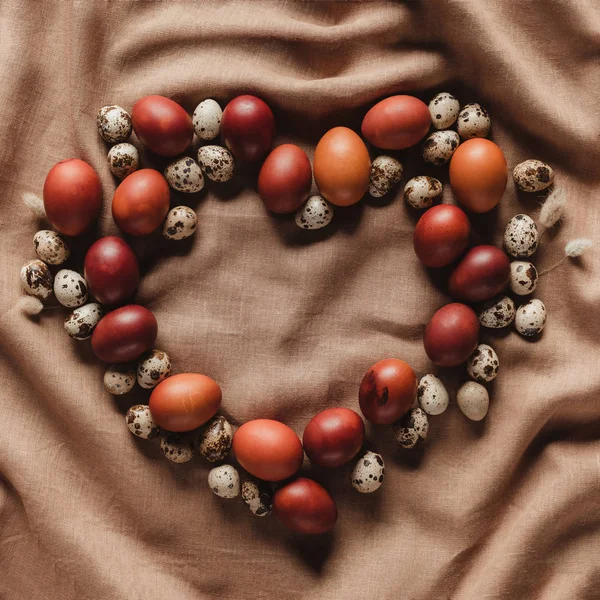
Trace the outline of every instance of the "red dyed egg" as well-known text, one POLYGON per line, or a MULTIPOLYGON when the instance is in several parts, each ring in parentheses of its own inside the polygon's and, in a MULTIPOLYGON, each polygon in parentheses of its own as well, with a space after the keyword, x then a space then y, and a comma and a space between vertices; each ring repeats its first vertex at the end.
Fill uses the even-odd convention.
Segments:
POLYGON ((84 275, 90 291, 100 303, 108 305, 120 304, 132 296, 136 289, 139 281, 139 270, 137 258, 130 246, 123 239, 113 236, 108 236, 97 240, 89 249, 84 260, 84 275))
POLYGON ((432 317, 426 327, 424 335, 424 345, 427 355, 433 363, 439 366, 448 367, 456 366, 466 361, 477 347, 480 325, 476 314, 470 307, 459 303, 451 303, 439 309, 432 317))
POLYGON ((338 514, 336 503, 324 487, 313 480, 301 477, 277 490, 274 496, 274 507, 275 513, 282 523, 289 529, 298 533, 312 535, 325 533, 331 531, 335 526, 338 514))
POLYGON ((151 95, 140 99, 134 104, 131 115, 133 128, 140 141, 156 154, 167 157, 175 156, 184 152, 191 145, 193 134, 193 128, 192 119, 181 105, 166 97, 157 95, 151 95))
POLYGON ((275 131, 275 122, 273 114, 268 105, 261 99, 251 95, 241 95, 231 100, 227 105, 222 116, 221 131, 224 142, 235 158, 241 162, 250 163, 255 163, 263 159, 272 147, 275 131))
POLYGON ((309 159, 304 151, 296 145, 290 144, 285 144, 273 150, 265 160, 260 171, 258 179, 258 188, 260 196, 267 209, 275 213, 283 214, 295 212, 308 197, 312 182, 312 171, 309 159))
POLYGON ((417 379, 412 367, 402 360, 392 358, 382 360, 374 364, 366 373, 361 383, 359 391, 359 402, 361 410, 365 417, 374 424, 392 424, 405 414, 413 405, 417 391, 417 379))
POLYGON ((365 429, 362 419, 356 412, 346 408, 331 408, 318 413, 306 426, 303 437, 304 450, 311 461, 323 467, 336 468, 352 460, 361 448, 364 441, 365 429))
POLYGON ((49 172, 44 183, 43 196, 45 212, 49 220, 58 231, 68 236, 76 236, 84 233, 98 216, 101 208, 102 200, 101 184, 97 174, 91 166, 82 160, 71 158, 57 163, 49 172))
POLYGON ((443 204, 428 209, 420 218, 415 228, 413 239, 414 250, 420 261, 428 267, 441 267, 449 265, 461 255, 468 246, 471 228, 467 215, 459 207, 443 204))
POLYGON ((254 476, 267 481, 279 481, 290 477, 297 472, 303 462, 303 449, 299 438, 291 428, 281 422, 267 419, 257 419, 245 423, 235 432, 233 440, 233 450, 240 465, 247 471, 254 476))
POLYGON ((156 319, 151 311, 144 307, 132 304, 121 307, 109 313, 102 318, 94 330, 91 340, 92 349, 99 360, 112 363, 121 363, 135 360, 144 352, 152 348, 156 339, 158 327, 156 319))

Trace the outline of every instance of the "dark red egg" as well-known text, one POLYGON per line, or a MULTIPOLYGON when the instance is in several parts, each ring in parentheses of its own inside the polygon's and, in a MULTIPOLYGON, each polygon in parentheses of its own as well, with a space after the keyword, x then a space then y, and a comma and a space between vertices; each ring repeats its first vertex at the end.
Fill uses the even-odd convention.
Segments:
POLYGON ((256 163, 263 159, 271 149, 275 133, 275 122, 273 114, 268 105, 261 99, 251 95, 241 95, 231 100, 227 105, 222 115, 221 132, 225 144, 236 159, 244 163, 256 163))
POLYGON ((193 126, 191 118, 182 106, 170 99, 159 95, 151 95, 140 99, 134 104, 131 115, 133 128, 140 141, 152 151, 160 156, 171 157, 183 153, 191 144, 193 136, 193 126))
POLYGON ((428 267, 441 267, 449 265, 459 257, 468 246, 471 228, 469 220, 464 211, 454 205, 442 204, 428 209, 420 218, 415 228, 413 239, 414 250, 420 261, 428 267))
POLYGON ((91 340, 92 349, 99 360, 112 363, 120 363, 134 361, 144 352, 152 348, 156 339, 158 327, 156 319, 152 312, 143 306, 131 304, 121 307, 109 313, 102 318, 94 330, 91 340))
POLYGON ((309 159, 304 151, 296 145, 290 144, 285 144, 276 148, 268 155, 261 168, 258 179, 258 188, 260 196, 267 209, 275 213, 283 214, 294 212, 299 208, 308 197, 312 182, 312 171, 309 159))
POLYGON ((360 450, 364 441, 365 429, 362 419, 355 411, 345 408, 331 408, 318 413, 306 426, 303 437, 304 450, 311 461, 323 467, 336 468, 349 462, 360 450))
POLYGON ((404 415, 412 406, 416 397, 417 389, 417 379, 413 369, 405 362, 398 359, 391 358, 382 360, 374 364, 364 376, 359 389, 359 404, 362 412, 367 419, 375 424, 392 424, 404 415))
POLYGON ((452 303, 444 306, 434 313, 426 327, 423 340, 426 353, 432 362, 438 366, 449 367, 456 366, 466 361, 476 348, 478 343, 480 325, 476 314, 470 307, 459 303, 452 303))
POLYGON ((123 239, 113 236, 108 236, 97 240, 89 249, 84 260, 84 275, 91 292, 100 303, 108 305, 119 305, 132 296, 136 289, 139 281, 139 270, 137 257, 130 246, 123 239))
POLYGON ((48 219, 59 232, 68 236, 77 236, 85 232, 97 218, 101 209, 102 199, 101 182, 95 170, 87 163, 79 159, 71 158, 59 162, 49 171, 44 184, 43 192, 44 208, 48 219))
POLYGON ((301 477, 277 490, 274 496, 274 506, 275 514, 286 527, 297 533, 313 535, 329 532, 334 528, 338 515, 336 503, 325 488, 312 479, 301 477))
POLYGON ((455 269, 449 279, 449 287, 450 295, 457 299, 469 302, 479 302, 487 300, 499 293, 507 286, 510 278, 510 261, 507 255, 499 248, 489 245, 481 245, 473 248, 467 253, 455 269))

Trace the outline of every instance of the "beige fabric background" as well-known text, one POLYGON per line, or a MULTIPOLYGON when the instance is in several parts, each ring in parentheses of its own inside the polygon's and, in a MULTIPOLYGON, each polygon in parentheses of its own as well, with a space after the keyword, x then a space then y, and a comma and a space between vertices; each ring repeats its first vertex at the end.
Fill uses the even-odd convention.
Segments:
MULTIPOLYGON (((104 158, 107 148, 94 130, 96 109, 111 102, 130 108, 136 99, 151 92, 171 96, 191 111, 200 100, 213 96, 223 103, 240 92, 256 92, 275 109, 280 141, 293 140, 311 153, 320 135, 332 124, 356 126, 373 100, 406 90, 430 98, 436 91, 453 90, 463 103, 479 100, 492 112, 494 140, 505 150, 510 166, 533 155, 550 162, 569 195, 568 215, 557 234, 547 236, 535 260, 543 268, 559 258, 566 240, 583 235, 599 241, 600 141, 600 8, 595 0, 487 0, 396 3, 264 2, 44 2, 4 0, 0 4, 0 353, 0 477, 0 599, 11 600, 256 599, 382 600, 597 599, 600 587, 600 373, 599 354, 600 252, 545 276, 537 289, 549 310, 548 324, 540 342, 528 343, 514 333, 482 336, 497 348, 502 370, 491 390, 491 409, 484 424, 467 422, 454 403, 444 415, 431 419, 430 443, 418 456, 398 451, 389 429, 369 428, 369 440, 386 459, 386 485, 372 497, 360 497, 349 486, 346 472, 308 471, 332 491, 341 513, 334 535, 305 540, 286 533, 275 518, 256 519, 240 501, 220 501, 206 487, 207 466, 199 459, 182 467, 163 460, 156 444, 136 440, 126 429, 122 415, 129 405, 147 398, 141 391, 117 400, 102 390, 103 367, 94 360, 87 343, 72 342, 62 330, 63 311, 51 311, 32 321, 12 308, 20 295, 18 269, 34 255, 31 239, 38 226, 21 206, 22 191, 40 193, 47 170, 60 159, 76 155, 92 163, 102 176, 105 199, 99 233, 115 234, 109 204, 115 187, 104 158)), ((145 270, 137 299, 155 312, 159 322, 159 346, 170 353, 176 370, 205 372, 223 385, 225 413, 236 423, 261 416, 284 420, 300 433, 314 412, 336 404, 356 408, 359 379, 370 364, 389 355, 405 358, 421 375, 431 369, 420 342, 424 323, 447 299, 414 257, 411 242, 415 217, 401 201, 401 187, 391 202, 368 201, 336 215, 336 224, 320 235, 299 231, 291 220, 267 216, 249 177, 223 188, 212 187, 192 198, 173 198, 197 206, 200 222, 197 238, 174 249, 156 239, 134 242, 145 270)), ((510 182, 499 210, 475 222, 482 239, 499 242, 504 223, 517 212, 536 213, 538 197, 519 196, 510 182)), ((406 178, 428 172, 406 151, 406 178)), ((461 373, 446 373, 453 388, 461 373)))

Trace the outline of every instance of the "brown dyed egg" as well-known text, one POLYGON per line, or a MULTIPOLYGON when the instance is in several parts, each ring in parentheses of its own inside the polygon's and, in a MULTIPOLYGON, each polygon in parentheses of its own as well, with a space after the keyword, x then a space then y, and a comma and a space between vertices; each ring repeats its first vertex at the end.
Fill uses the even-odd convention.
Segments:
POLYGON ((333 204, 340 206, 349 206, 359 201, 367 191, 370 181, 370 175, 371 163, 368 151, 362 139, 353 131, 345 127, 337 127, 328 131, 320 140, 315 150, 313 164, 315 181, 323 197, 333 204))
POLYGON ((92 349, 99 360, 114 363, 130 362, 136 359, 144 352, 152 348, 157 335, 158 328, 156 319, 151 311, 139 305, 127 305, 108 313, 100 321, 94 330, 91 341, 92 349))
POLYGON ((362 124, 362 135, 374 146, 384 149, 399 150, 407 148, 416 144, 428 133, 431 122, 431 117, 428 107, 420 99, 407 95, 397 95, 385 99, 373 106, 364 117, 362 124))
POLYGON ((510 279, 510 260, 504 252, 495 246, 487 245, 481 245, 473 248, 467 253, 450 276, 449 283, 450 295, 457 299, 469 302, 479 302, 487 300, 499 293, 507 286, 510 279))
POLYGON ((312 182, 312 172, 310 162, 305 152, 297 146, 292 144, 285 144, 274 149, 265 160, 260 171, 258 179, 258 188, 260 196, 267 209, 275 213, 282 214, 294 212, 299 208, 308 197, 312 182))
POLYGON ((279 489, 274 496, 274 507, 275 513, 279 519, 287 528, 298 533, 313 535, 329 532, 334 528, 338 515, 336 503, 324 487, 311 479, 301 477, 279 489))
POLYGON ((402 360, 392 358, 382 360, 374 364, 364 376, 359 389, 359 404, 362 412, 367 419, 375 424, 391 424, 404 415, 412 406, 416 397, 417 389, 417 379, 412 367, 402 360))
POLYGON ((451 186, 455 196, 460 203, 468 209, 476 213, 484 213, 493 209, 499 202, 506 188, 508 171, 506 160, 502 151, 498 146, 489 140, 482 138, 473 138, 462 143, 453 154, 450 164, 449 173, 451 186))
POLYGON ((290 477, 297 472, 303 462, 303 449, 299 438, 291 428, 281 422, 267 419, 257 419, 245 423, 235 432, 233 440, 233 450, 240 465, 251 474, 260 479, 268 481, 279 481, 290 477))
POLYGON ((221 404, 222 394, 221 389, 215 381, 207 376, 195 373, 184 373, 171 376, 164 380, 155 387, 150 397, 149 405, 152 416, 157 425, 164 429, 174 432, 183 432, 190 431, 199 427, 208 421, 217 411, 221 404))
POLYGON ((429 209, 421 216, 415 228, 413 239, 414 250, 420 261, 428 267, 441 267, 449 265, 461 255, 468 246, 471 228, 467 215, 459 208, 452 205, 442 204, 429 209))
POLYGON ((466 361, 477 347, 480 325, 476 314, 470 307, 459 303, 451 303, 439 309, 432 317, 426 327, 423 340, 426 353, 432 362, 438 366, 449 367, 456 366, 466 361))
POLYGON ((346 408, 331 408, 318 413, 306 426, 303 437, 304 450, 311 461, 323 467, 336 468, 352 460, 361 448, 364 441, 365 429, 362 419, 356 412, 346 408))

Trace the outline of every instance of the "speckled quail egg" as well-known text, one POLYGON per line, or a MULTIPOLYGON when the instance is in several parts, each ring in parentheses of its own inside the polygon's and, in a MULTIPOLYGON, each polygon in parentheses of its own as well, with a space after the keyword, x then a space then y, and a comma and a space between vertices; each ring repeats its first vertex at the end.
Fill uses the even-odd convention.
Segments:
POLYGON ((470 377, 477 382, 482 383, 490 382, 497 376, 499 368, 499 359, 492 347, 486 344, 479 344, 474 352, 467 361, 467 371, 470 377))
POLYGON ((460 409, 467 418, 474 421, 481 421, 487 414, 489 407, 489 395, 487 389, 479 383, 473 381, 469 381, 462 384, 457 393, 457 403, 460 409))
POLYGON ((47 264, 54 265, 59 265, 65 262, 69 257, 70 251, 66 241, 60 234, 50 230, 41 230, 35 234, 33 240, 36 253, 41 260, 47 264))
POLYGON ((267 516, 272 512, 273 506, 273 493, 271 487, 267 482, 256 480, 250 480, 243 483, 241 489, 241 496, 243 501, 254 515, 261 517, 267 516))
POLYGON ((129 143, 120 143, 112 147, 109 151, 107 157, 110 171, 117 179, 122 180, 139 168, 139 154, 137 148, 133 145, 129 143))
POLYGON ((387 194, 401 179, 403 170, 403 166, 396 158, 385 155, 380 155, 372 163, 370 173, 370 182, 368 191, 371 196, 378 198, 387 194))
POLYGON ((513 293, 522 296, 531 294, 537 288, 538 273, 536 268, 531 262, 525 261, 513 261, 510 266, 511 270, 509 285, 513 293))
POLYGON ((65 319, 64 326, 67 333, 73 338, 77 340, 84 340, 90 338, 94 329, 104 314, 101 305, 97 303, 89 303, 77 308, 65 319))
POLYGON ((194 210, 186 206, 177 206, 170 210, 163 224, 162 234, 166 239, 175 240, 181 240, 186 239, 195 233, 197 226, 198 218, 194 210))
POLYGON ((158 349, 153 349, 141 356, 138 362, 137 373, 137 381, 140 386, 145 389, 152 389, 171 374, 171 362, 167 353, 158 349))
POLYGON ((215 138, 219 135, 220 131, 222 116, 222 110, 219 104, 214 99, 206 99, 199 104, 194 111, 193 116, 193 125, 196 135, 203 140, 211 140, 215 138))
POLYGON ((459 102, 452 94, 445 92, 436 94, 429 104, 429 110, 433 127, 438 130, 442 130, 451 127, 458 117, 460 106, 459 102))
POLYGON ((99 133, 104 140, 110 143, 115 143, 124 142, 130 137, 132 130, 132 122, 131 117, 127 111, 118 105, 103 106, 98 112, 97 117, 97 125, 99 133))
POLYGON ((488 136, 491 124, 490 118, 486 109, 477 103, 464 105, 459 114, 457 124, 457 129, 460 137, 466 140, 477 137, 484 138, 488 136))
POLYGON ((384 481, 384 476, 385 472, 383 459, 381 455, 370 451, 368 451, 358 459, 352 471, 351 478, 352 484, 355 489, 361 493, 371 493, 380 488, 384 481))
POLYGON ((394 433, 396 440, 401 447, 408 449, 413 448, 426 440, 428 433, 429 425, 427 415, 421 408, 411 408, 394 426, 394 433))
POLYGON ((198 162, 205 175, 211 180, 215 182, 227 182, 232 178, 235 172, 235 164, 233 156, 226 148, 216 145, 208 145, 199 148, 198 153, 198 162))
POLYGON ((210 420, 201 430, 198 440, 198 450, 200 454, 210 462, 214 462, 222 460, 226 457, 231 448, 233 437, 233 428, 224 416, 217 416, 210 420))
POLYGON ((309 198, 305 204, 296 212, 295 219, 296 225, 303 229, 313 230, 320 229, 328 225, 333 218, 334 210, 333 206, 322 197, 317 195, 309 198))
POLYGON ((47 265, 41 260, 35 259, 27 262, 20 270, 20 278, 22 286, 25 292, 40 299, 45 299, 51 296, 53 292, 53 277, 47 265))
POLYGON ((140 438, 145 439, 152 439, 159 435, 160 429, 153 419, 148 405, 134 405, 127 410, 126 417, 126 423, 131 433, 140 438))
POLYGON ((514 302, 510 297, 506 296, 496 297, 485 302, 478 313, 479 322, 483 327, 495 329, 507 327, 514 321, 516 311, 514 302))
POLYGON ((229 499, 237 497, 240 493, 240 478, 237 469, 230 465, 221 465, 210 470, 208 477, 208 484, 214 494, 220 497, 229 499))
POLYGON ((134 387, 136 380, 136 371, 133 365, 125 364, 115 364, 109 366, 105 372, 103 380, 105 388, 110 394, 117 395, 122 395, 129 392, 134 387))
POLYGON ((529 159, 517 165, 513 171, 513 178, 517 187, 524 192, 538 192, 546 189, 552 185, 554 180, 554 171, 549 165, 539 160, 533 159, 529 159))
POLYGON ((422 209, 431 207, 435 201, 441 200, 443 187, 441 182, 437 179, 429 176, 417 176, 408 181, 404 189, 404 199, 409 205, 416 209, 422 209))
POLYGON ((532 255, 536 252, 539 241, 539 235, 537 226, 533 219, 527 215, 523 214, 517 214, 508 223, 505 230, 503 240, 504 247, 507 253, 516 258, 526 258, 532 255))
POLYGON ((417 392, 417 400, 420 408, 430 415, 437 415, 441 414, 447 409, 449 402, 449 395, 447 389, 439 378, 432 374, 426 374, 419 381, 417 392))
POLYGON ((176 433, 166 433, 161 436, 160 443, 161 450, 167 459, 175 463, 185 463, 190 461, 194 455, 193 439, 188 435, 176 433))
POLYGON ((515 327, 520 334, 526 337, 532 337, 541 333, 545 325, 547 313, 545 306, 541 300, 537 299, 533 299, 517 308, 515 322, 515 327))
POLYGON ((172 162, 165 168, 164 173, 165 178, 171 187, 177 191, 185 193, 195 193, 201 191, 204 186, 204 178, 200 167, 193 158, 184 156, 172 162))
POLYGON ((423 159, 427 162, 439 166, 448 162, 459 145, 460 141, 459 135, 454 130, 446 130, 442 131, 435 131, 426 138, 423 147, 423 159))
POLYGON ((75 271, 66 269, 62 269, 56 275, 54 281, 54 293, 57 299, 63 306, 72 307, 77 307, 83 305, 87 300, 88 294, 87 285, 84 277, 75 271))

